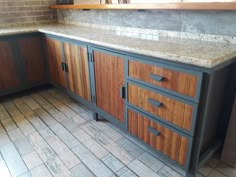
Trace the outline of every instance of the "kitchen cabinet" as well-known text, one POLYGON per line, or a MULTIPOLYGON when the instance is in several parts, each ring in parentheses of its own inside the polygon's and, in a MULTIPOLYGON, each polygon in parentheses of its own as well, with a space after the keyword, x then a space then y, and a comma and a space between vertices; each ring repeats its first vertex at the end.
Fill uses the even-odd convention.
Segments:
POLYGON ((20 86, 21 82, 20 79, 21 79, 19 75, 17 66, 15 61, 13 47, 10 40, 3 40, 1 41, 0 42, 0 93, 2 93, 9 90, 15 89, 20 86))
POLYGON ((219 137, 216 136, 218 127, 221 121, 221 108, 224 96, 224 90, 227 85, 227 78, 230 72, 230 68, 225 68, 213 73, 209 73, 198 70, 159 62, 155 59, 131 54, 110 49, 88 46, 89 53, 90 78, 92 94, 92 104, 91 108, 94 114, 94 118, 97 120, 98 115, 105 118, 111 122, 129 133, 157 151, 162 156, 169 159, 172 164, 180 166, 186 171, 187 176, 194 176, 199 164, 203 163, 209 156, 208 152, 214 151, 219 144, 219 137))
POLYGON ((82 44, 77 43, 72 41, 66 41, 49 36, 44 36, 45 46, 45 50, 48 64, 48 68, 49 72, 50 82, 54 85, 64 89, 69 94, 79 101, 88 106, 90 105, 91 99, 90 77, 89 70, 89 66, 87 46, 82 44))
MULTIPOLYGON (((43 38, 48 66, 48 71, 51 83, 63 89, 72 97, 84 105, 88 106, 94 114, 94 118, 97 119, 98 115, 108 120, 142 142, 147 146, 155 150, 162 157, 169 160, 170 164, 177 165, 184 169, 188 177, 194 177, 198 169, 222 144, 219 128, 226 120, 228 116, 224 116, 225 94, 225 90, 231 84, 228 80, 235 68, 228 64, 218 68, 217 66, 210 69, 174 62, 170 62, 165 60, 113 49, 51 35, 47 35, 43 38)), ((0 93, 4 90, 22 87, 27 83, 39 83, 45 76, 42 58, 39 36, 35 35, 27 38, 20 37, 7 40, 0 40, 0 93), (36 77, 32 75, 36 73, 36 77)), ((226 93, 230 97, 230 93, 226 93)))
POLYGON ((124 78, 124 58, 104 52, 103 51, 94 49, 92 53, 93 57, 94 73, 94 81, 96 96, 96 106, 99 108, 112 116, 120 122, 124 123, 124 99, 123 99, 121 94, 124 90, 124 83, 125 85, 124 78))
POLYGON ((199 98, 202 82, 202 73, 197 71, 193 71, 179 67, 176 67, 138 58, 128 57, 126 75, 127 85, 127 94, 126 103, 127 111, 126 115, 127 119, 127 130, 133 135, 141 140, 154 149, 168 157, 174 162, 187 169, 189 168, 192 149, 193 136, 196 129, 195 129, 199 98))
POLYGON ((88 56, 87 49, 86 47, 66 42, 65 41, 63 49, 65 57, 66 69, 67 75, 66 75, 68 83, 68 89, 73 93, 90 102, 91 101, 90 86, 89 69, 88 56))
POLYGON ((65 66, 63 60, 63 52, 62 47, 63 43, 59 40, 54 39, 52 38, 46 37, 44 38, 45 44, 45 49, 48 65, 49 73, 50 77, 50 81, 59 86, 63 88, 67 88, 65 74, 64 70, 65 66))
POLYGON ((29 37, 21 38, 17 39, 17 43, 19 47, 19 49, 22 65, 23 63, 23 68, 25 75, 25 82, 30 85, 33 84, 39 83, 40 82, 44 82, 46 79, 46 67, 44 57, 44 53, 42 47, 41 38, 40 36, 37 36, 33 37, 29 37))
POLYGON ((42 84, 46 83, 47 78, 46 77, 46 66, 44 54, 42 47, 41 38, 40 34, 33 34, 19 35, 3 37, 0 38, 0 96, 31 88, 42 84))

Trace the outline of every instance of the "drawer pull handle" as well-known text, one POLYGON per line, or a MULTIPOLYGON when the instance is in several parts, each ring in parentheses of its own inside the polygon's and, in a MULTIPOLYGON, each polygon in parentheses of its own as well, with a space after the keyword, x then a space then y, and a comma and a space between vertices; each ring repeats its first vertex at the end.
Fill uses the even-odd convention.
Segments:
POLYGON ((148 131, 156 136, 160 136, 161 134, 162 133, 158 131, 151 127, 147 127, 147 129, 148 131))
POLYGON ((152 74, 150 74, 149 77, 154 80, 160 82, 164 81, 165 77, 152 74))
POLYGON ((162 103, 149 98, 148 101, 149 103, 159 108, 163 105, 162 103))

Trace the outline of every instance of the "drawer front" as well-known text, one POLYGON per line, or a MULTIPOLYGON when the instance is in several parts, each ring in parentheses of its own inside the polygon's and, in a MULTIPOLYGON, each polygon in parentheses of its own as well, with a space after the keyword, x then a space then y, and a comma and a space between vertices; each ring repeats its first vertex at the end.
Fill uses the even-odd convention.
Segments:
POLYGON ((149 113, 162 119, 167 123, 171 123, 183 129, 188 131, 192 131, 192 127, 194 114, 194 110, 193 106, 187 104, 176 100, 172 98, 159 94, 133 84, 129 83, 128 84, 128 102, 148 112, 149 113))
POLYGON ((186 73, 168 69, 152 65, 146 64, 139 62, 131 60, 129 62, 129 77, 143 81, 158 87, 170 90, 182 95, 189 97, 193 99, 197 99, 197 97, 198 76, 186 73))
POLYGON ((178 134, 170 129, 163 126, 153 121, 134 111, 130 110, 128 110, 128 131, 135 136, 142 140, 146 143, 167 156, 178 163, 179 164, 183 166, 185 166, 187 161, 189 142, 190 141, 188 138, 178 134))

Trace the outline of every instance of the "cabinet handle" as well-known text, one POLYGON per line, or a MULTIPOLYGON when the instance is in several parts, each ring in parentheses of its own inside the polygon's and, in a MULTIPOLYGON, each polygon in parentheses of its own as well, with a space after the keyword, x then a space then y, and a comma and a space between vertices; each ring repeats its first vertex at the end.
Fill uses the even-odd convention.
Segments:
POLYGON ((96 97, 95 96, 91 96, 91 100, 93 104, 94 102, 96 105, 96 97))
POLYGON ((149 98, 148 101, 149 103, 159 108, 163 105, 162 103, 149 98))
POLYGON ((164 81, 165 77, 152 74, 150 74, 149 77, 154 80, 160 82, 164 81))
POLYGON ((93 54, 94 53, 90 52, 88 54, 89 61, 92 63, 94 62, 93 54))
POLYGON ((156 136, 160 136, 161 134, 161 132, 160 132, 155 129, 151 127, 147 127, 147 129, 148 131, 156 136))
POLYGON ((64 64, 65 72, 68 73, 68 66, 65 62, 64 64))
POLYGON ((64 67, 64 62, 61 63, 62 68, 63 72, 65 68, 64 67))
POLYGON ((126 94, 125 93, 125 87, 123 85, 120 89, 120 97, 123 99, 125 99, 126 94))

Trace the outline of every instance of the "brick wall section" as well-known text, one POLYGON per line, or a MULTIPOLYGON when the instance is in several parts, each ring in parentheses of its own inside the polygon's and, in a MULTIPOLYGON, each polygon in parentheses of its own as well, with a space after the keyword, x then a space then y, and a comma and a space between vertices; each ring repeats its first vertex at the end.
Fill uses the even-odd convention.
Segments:
POLYGON ((52 17, 55 21, 56 17, 56 13, 55 10, 52 10, 47 7, 51 4, 55 4, 55 0, 0 0, 0 25, 8 24, 23 23, 34 23, 47 22, 51 21, 52 17))

